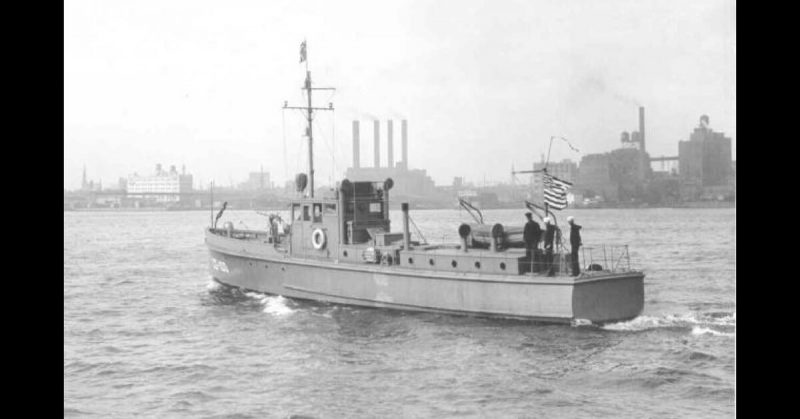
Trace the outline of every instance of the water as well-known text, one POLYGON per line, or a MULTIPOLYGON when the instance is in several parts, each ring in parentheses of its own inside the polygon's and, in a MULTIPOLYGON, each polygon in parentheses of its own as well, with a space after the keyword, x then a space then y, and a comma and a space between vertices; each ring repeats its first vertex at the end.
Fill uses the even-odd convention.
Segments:
MULTIPOLYGON (((732 417, 735 412, 735 209, 728 209, 569 210, 583 227, 583 243, 631 244, 632 265, 645 271, 645 313, 632 321, 607 325, 557 325, 357 308, 305 302, 228 289, 210 281, 202 229, 209 221, 208 212, 64 213, 64 415, 71 417, 452 417, 732 417)), ((459 210, 412 211, 412 218, 430 241, 456 237, 457 224, 470 218, 459 210)), ((240 227, 263 228, 265 218, 251 211, 233 211, 222 217, 240 227)), ((484 217, 493 222, 523 224, 523 210, 487 210, 484 217)), ((392 212, 393 226, 400 228, 400 213, 392 212)))

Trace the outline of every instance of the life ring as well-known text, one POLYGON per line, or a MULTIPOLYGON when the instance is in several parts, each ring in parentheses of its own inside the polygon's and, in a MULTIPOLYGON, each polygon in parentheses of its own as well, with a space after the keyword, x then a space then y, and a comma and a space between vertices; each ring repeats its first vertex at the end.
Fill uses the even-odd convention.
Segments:
POLYGON ((315 249, 319 250, 324 248, 326 243, 326 237, 324 231, 318 228, 312 232, 312 236, 311 238, 312 244, 315 249))

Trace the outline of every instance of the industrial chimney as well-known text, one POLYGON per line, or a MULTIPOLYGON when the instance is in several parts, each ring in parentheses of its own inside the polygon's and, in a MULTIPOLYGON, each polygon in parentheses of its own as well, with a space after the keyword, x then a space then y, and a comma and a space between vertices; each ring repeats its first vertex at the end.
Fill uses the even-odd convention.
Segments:
POLYGON ((359 127, 360 129, 359 121, 354 120, 352 124, 352 128, 353 142, 352 146, 353 148, 353 169, 360 169, 360 136, 359 127))
POLYGON ((379 120, 375 120, 374 123, 374 167, 379 169, 380 165, 380 130, 379 126, 380 126, 379 120))
POLYGON ((387 144, 388 164, 388 168, 394 168, 393 151, 393 121, 388 119, 387 128, 388 134, 387 144))
POLYGON ((645 142, 645 122, 644 111, 645 113, 644 107, 639 106, 639 135, 641 143, 641 151, 646 151, 645 142))
POLYGON ((407 120, 401 120, 401 136, 402 156, 403 166, 407 171, 409 167, 408 162, 408 153, 407 130, 407 120))

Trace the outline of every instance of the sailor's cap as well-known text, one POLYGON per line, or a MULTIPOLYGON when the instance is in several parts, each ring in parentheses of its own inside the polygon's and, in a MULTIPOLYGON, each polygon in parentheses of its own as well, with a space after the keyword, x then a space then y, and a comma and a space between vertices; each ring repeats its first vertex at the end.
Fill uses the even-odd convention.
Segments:
POLYGON ((572 216, 568 216, 567 218, 567 222, 572 222, 574 219, 574 217, 572 216))

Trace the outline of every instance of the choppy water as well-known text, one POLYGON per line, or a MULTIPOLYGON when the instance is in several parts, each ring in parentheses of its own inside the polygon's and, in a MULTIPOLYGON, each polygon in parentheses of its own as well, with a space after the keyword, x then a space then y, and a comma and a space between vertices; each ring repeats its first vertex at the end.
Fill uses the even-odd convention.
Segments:
MULTIPOLYGON (((64 415, 71 417, 412 417, 732 417, 735 412, 735 209, 648 209, 644 210, 571 210, 583 227, 583 243, 630 244, 633 265, 646 271, 644 314, 632 321, 602 326, 568 326, 367 309, 298 302, 280 297, 233 291, 209 281, 202 228, 209 223, 208 212, 118 213, 64 213, 64 415)), ((455 239, 458 222, 467 220, 465 212, 440 210, 412 212, 412 218, 431 242, 445 235, 455 239)), ((250 211, 232 211, 224 217, 243 227, 260 228, 264 218, 250 211)), ((522 224, 522 211, 496 210, 484 213, 489 221, 522 224)), ((394 227, 400 228, 399 213, 392 213, 394 227)))

